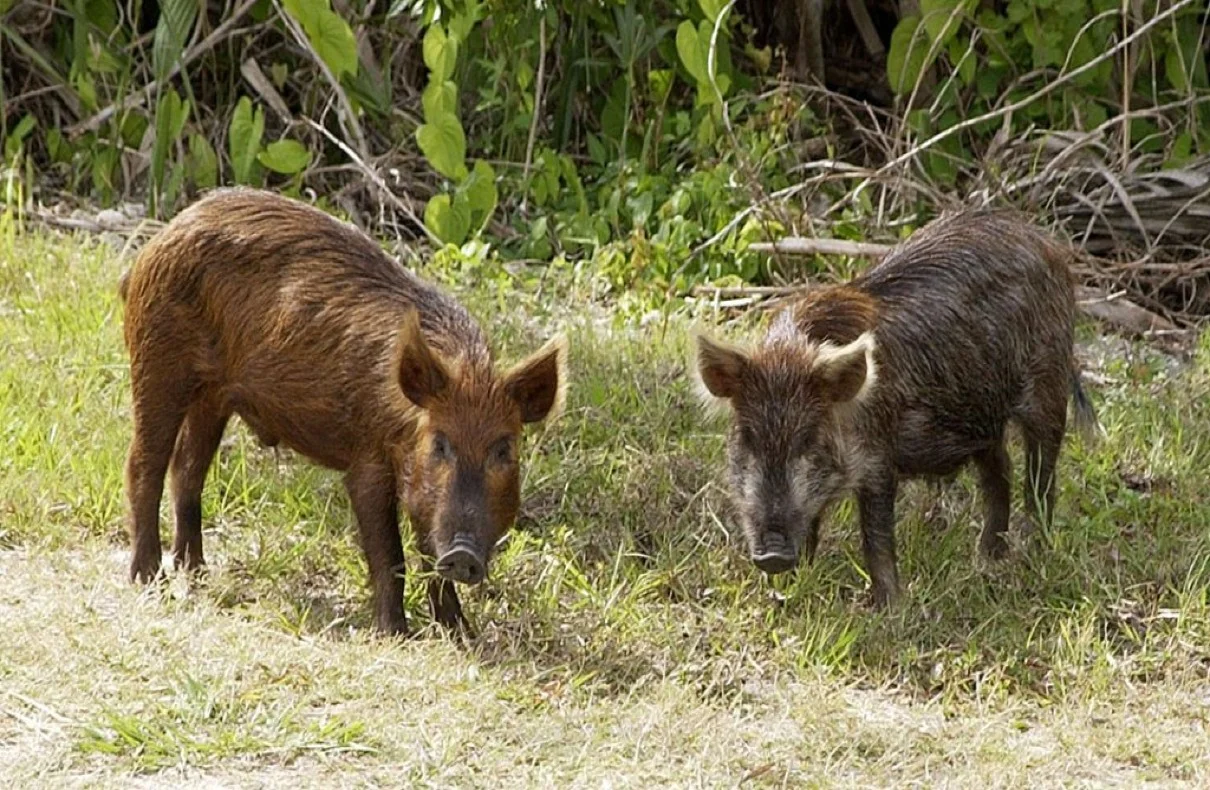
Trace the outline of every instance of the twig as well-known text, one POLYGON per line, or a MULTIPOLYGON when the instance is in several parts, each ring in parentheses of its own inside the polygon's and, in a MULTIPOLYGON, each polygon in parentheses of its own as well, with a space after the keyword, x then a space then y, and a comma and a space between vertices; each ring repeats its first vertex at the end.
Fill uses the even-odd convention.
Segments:
POLYGON ((379 174, 342 140, 336 136, 322 125, 311 119, 306 117, 305 122, 322 134, 343 151, 358 168, 367 176, 390 202, 394 206, 420 227, 430 241, 439 247, 443 245, 442 240, 426 226, 424 222, 412 211, 410 207, 391 190, 379 174))
POLYGON ((135 219, 122 216, 120 222, 106 221, 96 218, 61 216, 34 206, 25 209, 23 213, 25 218, 36 221, 48 226, 94 233, 110 232, 127 234, 131 236, 142 234, 150 235, 163 226, 162 222, 146 218, 135 219))
POLYGON ((877 258, 885 256, 893 247, 889 245, 848 241, 843 239, 788 237, 774 242, 762 242, 749 244, 748 249, 754 252, 778 252, 790 255, 844 255, 848 256, 877 258))
POLYGON ((1077 307, 1085 314, 1129 332, 1141 334, 1156 332, 1173 332, 1179 328, 1171 321, 1124 298, 1104 297, 1093 289, 1082 287, 1077 289, 1077 307))
MULTIPOLYGON (((1149 31, 1191 4, 1195 0, 1178 0, 1170 6, 1142 25, 1134 32, 1105 52, 1079 67, 1060 76, 1028 96, 997 109, 960 122, 936 134, 879 168, 878 174, 894 169, 955 134, 1022 109, 1083 74, 1097 67, 1140 38, 1149 31)), ((860 185, 858 191, 864 188, 860 185)))
MULTIPOLYGON (((190 48, 168 72, 165 81, 169 80, 178 74, 181 69, 222 41, 240 20, 259 0, 244 0, 226 20, 212 31, 208 36, 196 45, 190 48)), ((160 81, 152 80, 141 89, 99 111, 94 115, 67 128, 67 134, 72 135, 98 129, 104 122, 118 112, 140 105, 160 87, 160 81)))
POLYGON ((359 156, 363 161, 368 158, 369 153, 363 131, 345 91, 336 77, 323 59, 314 49, 298 22, 283 8, 279 0, 273 0, 274 7, 298 43, 310 56, 319 68, 335 94, 341 110, 338 116, 345 134, 352 136, 359 156))
POLYGON ((772 296, 789 294, 806 287, 809 283, 795 286, 741 286, 721 287, 700 285, 693 288, 691 292, 693 296, 704 296, 728 298, 743 296, 772 296))
POLYGON ((542 9, 539 26, 539 60, 535 88, 535 95, 533 113, 527 143, 522 179, 522 183, 526 185, 521 204, 521 213, 526 212, 529 189, 528 182, 532 159, 544 96, 545 69, 547 49, 545 9, 542 9))

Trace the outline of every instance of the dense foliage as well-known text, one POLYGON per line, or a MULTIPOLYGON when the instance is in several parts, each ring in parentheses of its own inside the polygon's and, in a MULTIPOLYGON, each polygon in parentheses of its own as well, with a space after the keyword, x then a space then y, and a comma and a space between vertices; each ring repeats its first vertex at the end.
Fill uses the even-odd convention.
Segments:
POLYGON ((1210 149, 1205 3, 1191 0, 1038 0, 921 0, 917 3, 867 3, 877 28, 866 52, 843 3, 829 5, 824 19, 824 55, 864 54, 872 90, 845 95, 818 84, 793 82, 785 45, 767 29, 796 18, 801 2, 774 3, 780 17, 756 19, 757 4, 706 0, 392 0, 232 0, 207 4, 192 0, 0 0, 1 131, 7 203, 77 194, 105 204, 124 199, 145 200, 152 214, 166 218, 198 191, 221 183, 267 184, 290 193, 309 188, 337 207, 398 219, 400 233, 457 245, 481 237, 510 257, 592 259, 611 284, 678 289, 704 278, 763 276, 764 257, 744 253, 749 241, 790 230, 823 214, 832 235, 855 234, 849 220, 887 209, 887 190, 902 211, 933 203, 939 194, 985 186, 1008 142, 1041 128, 1117 135, 1123 165, 1136 155, 1153 155, 1166 166, 1180 166, 1210 149), (955 132, 920 149, 918 144, 962 122, 955 132))

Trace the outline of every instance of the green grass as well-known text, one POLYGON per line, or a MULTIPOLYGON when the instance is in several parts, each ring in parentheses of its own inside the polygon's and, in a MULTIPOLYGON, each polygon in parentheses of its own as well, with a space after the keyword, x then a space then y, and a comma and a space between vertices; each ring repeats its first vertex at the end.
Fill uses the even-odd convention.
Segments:
MULTIPOLYGON (((19 786, 128 786, 134 773, 148 785, 244 786, 413 785, 783 785, 1203 783, 1210 781, 1207 679, 1210 655, 1210 343, 1182 364, 1081 327, 1082 352, 1103 382, 1093 390, 1108 437, 1094 448, 1072 439, 1063 453, 1057 524, 1023 540, 1007 562, 987 568, 975 560, 979 505, 966 476, 937 498, 922 484, 905 485, 898 510, 905 603, 890 614, 867 611, 852 508, 844 507, 827 526, 816 565, 770 582, 746 561, 721 483, 722 423, 702 416, 684 376, 690 324, 723 318, 677 311, 647 323, 623 319, 594 298, 594 284, 571 271, 523 285, 491 267, 476 275, 443 267, 428 274, 450 282, 491 330, 505 359, 516 359, 557 328, 571 334, 573 382, 566 414, 527 443, 523 514, 484 586, 463 594, 480 636, 465 646, 429 628, 410 641, 379 640, 369 629, 367 578, 338 475, 263 448, 238 424, 230 430, 203 499, 209 572, 197 582, 174 576, 160 592, 127 584, 122 467, 129 434, 129 395, 115 282, 124 264, 103 241, 29 233, 0 239, 0 775, 19 786)), ((429 623, 420 584, 409 585, 408 611, 414 627, 429 623)), ((726 333, 751 333, 748 319, 726 333)))

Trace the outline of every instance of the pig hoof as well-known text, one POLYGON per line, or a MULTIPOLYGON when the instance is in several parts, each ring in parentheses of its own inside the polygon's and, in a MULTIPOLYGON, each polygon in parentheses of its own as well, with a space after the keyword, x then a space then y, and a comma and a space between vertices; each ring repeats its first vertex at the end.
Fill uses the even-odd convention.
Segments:
POLYGON ((894 609, 898 601, 899 596, 897 591, 882 589, 875 587, 869 592, 868 606, 875 611, 886 611, 894 609))
POLYGON ((377 629, 383 636, 392 637, 406 637, 409 633, 409 629, 405 618, 391 618, 384 620, 380 620, 377 624, 377 629))
POLYGON ((159 562, 145 562, 137 561, 131 564, 130 575, 131 581, 137 584, 151 584, 162 580, 166 577, 159 562))
POLYGON ((768 575, 774 575, 786 572, 792 569, 797 564, 797 557, 791 554, 783 552, 766 552, 752 555, 752 560, 758 568, 768 575))
POLYGON ((436 563, 436 570, 445 579, 470 585, 480 584, 484 579, 486 574, 484 563, 477 553, 464 546, 456 546, 439 558, 436 563))
POLYGON ((192 575, 199 574, 204 570, 206 564, 204 560, 200 558, 196 558, 191 554, 177 554, 174 559, 174 566, 176 570, 182 571, 192 575))
POLYGON ((980 541, 980 550, 986 560, 997 561, 1002 559, 1008 554, 1009 548, 1007 536, 1003 531, 998 533, 985 534, 980 541))

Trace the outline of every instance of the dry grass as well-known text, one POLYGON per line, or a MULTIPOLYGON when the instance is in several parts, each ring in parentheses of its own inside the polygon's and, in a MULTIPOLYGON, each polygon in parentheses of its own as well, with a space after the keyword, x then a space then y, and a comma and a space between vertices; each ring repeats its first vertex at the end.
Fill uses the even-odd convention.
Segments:
MULTIPOLYGON (((540 303, 487 274, 462 279, 464 296, 494 329, 510 359, 555 323, 572 333, 574 385, 564 420, 530 445, 524 519, 493 568, 491 583, 466 597, 481 636, 466 646, 431 632, 407 641, 380 640, 369 633, 364 572, 336 475, 258 448, 242 429, 233 431, 205 494, 206 541, 213 568, 200 584, 174 577, 165 591, 135 589, 125 581, 121 464, 128 435, 128 399, 114 284, 121 265, 108 247, 75 239, 29 234, 0 240, 0 437, 0 774, 15 786, 704 786, 1191 785, 1210 783, 1207 668, 1210 664, 1210 504, 1204 480, 1210 461, 1210 343, 1186 366, 1139 348, 1086 337, 1108 439, 1096 450, 1073 443, 1064 454, 1058 527, 1026 540, 1004 565, 984 570, 973 561, 978 509, 966 480, 952 487, 927 524, 922 486, 905 492, 900 513, 906 604, 892 615, 865 612, 852 518, 845 508, 828 531, 816 566, 770 584, 749 566, 734 543, 717 474, 722 452, 718 426, 699 415, 682 372, 688 316, 644 326, 587 318, 585 282, 546 282, 540 303)), ((417 627, 427 624, 419 585, 412 585, 407 609, 417 627)))

